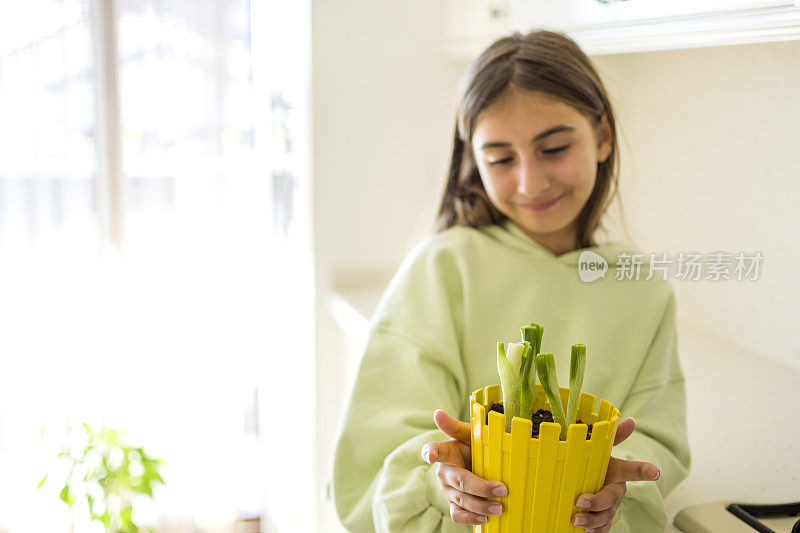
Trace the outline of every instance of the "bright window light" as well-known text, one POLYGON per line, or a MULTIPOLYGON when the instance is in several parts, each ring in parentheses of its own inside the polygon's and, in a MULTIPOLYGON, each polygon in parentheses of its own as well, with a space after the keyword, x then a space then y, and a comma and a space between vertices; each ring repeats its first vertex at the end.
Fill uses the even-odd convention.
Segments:
POLYGON ((33 0, 0 8, 0 354, 0 533, 103 531, 80 503, 69 509, 58 497, 66 473, 55 456, 82 422, 122 429, 131 443, 164 460, 162 474, 166 483, 135 507, 135 520, 158 531, 234 532, 260 520, 262 531, 301 532, 313 527, 310 516, 313 394, 297 396, 287 385, 313 373, 313 276, 308 233, 307 126, 308 6, 301 3, 254 2, 247 0, 120 0, 115 3, 118 95, 98 84, 95 69, 98 46, 92 0, 33 0), (122 242, 104 243, 101 151, 99 101, 119 101, 122 242), (287 461, 284 427, 293 427, 297 462, 287 461), (296 413, 275 412, 276 403, 285 400, 310 416, 297 422, 296 413), (282 32, 263 33, 258 24, 279 25, 282 32))

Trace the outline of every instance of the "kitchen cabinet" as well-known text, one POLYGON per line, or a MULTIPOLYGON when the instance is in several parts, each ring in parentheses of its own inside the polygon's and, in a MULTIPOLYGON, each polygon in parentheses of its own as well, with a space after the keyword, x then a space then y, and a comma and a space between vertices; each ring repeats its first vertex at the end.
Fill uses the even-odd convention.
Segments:
POLYGON ((543 0, 535 1, 509 0, 507 10, 509 17, 510 24, 514 29, 525 32, 531 26, 542 26, 560 28, 590 27, 616 22, 617 2, 594 0, 543 0))
POLYGON ((800 0, 446 0, 445 18, 447 51, 452 58, 467 60, 474 58, 495 38, 513 31, 525 32, 537 26, 566 32, 591 55, 645 51, 800 39, 800 0))
POLYGON ((640 0, 618 0, 614 2, 616 21, 620 23, 659 19, 670 17, 682 17, 713 14, 738 13, 753 10, 795 6, 795 2, 791 0, 674 0, 662 1, 640 0))

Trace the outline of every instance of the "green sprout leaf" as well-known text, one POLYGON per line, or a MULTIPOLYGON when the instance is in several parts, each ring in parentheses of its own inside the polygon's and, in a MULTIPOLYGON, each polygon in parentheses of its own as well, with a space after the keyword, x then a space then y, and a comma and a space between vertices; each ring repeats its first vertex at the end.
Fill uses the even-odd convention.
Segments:
POLYGON ((534 366, 533 362, 535 355, 539 353, 539 349, 543 331, 543 327, 531 322, 528 326, 523 326, 521 329, 523 342, 529 347, 520 372, 520 417, 528 419, 532 417, 533 400, 535 387, 535 374, 530 373, 534 366))
POLYGON ((577 412, 579 399, 585 373, 586 353, 586 346, 581 343, 572 344, 571 351, 570 376, 570 390, 567 409, 566 419, 567 427, 576 422, 577 412))
POLYGON ((552 415, 555 421, 561 425, 561 438, 566 439, 567 426, 558 386, 555 368, 554 356, 552 352, 543 352, 535 355, 535 365, 540 381, 550 403, 552 415))

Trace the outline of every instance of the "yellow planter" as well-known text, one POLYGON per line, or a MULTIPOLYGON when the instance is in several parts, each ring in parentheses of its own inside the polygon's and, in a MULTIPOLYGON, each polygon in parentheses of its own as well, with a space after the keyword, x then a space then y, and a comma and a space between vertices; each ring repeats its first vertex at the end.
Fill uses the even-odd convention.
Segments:
MULTIPOLYGON (((486 425, 486 413, 493 403, 502 403, 501 385, 493 385, 472 393, 470 400, 472 471, 481 478, 492 480, 501 480, 509 489, 508 497, 492 499, 503 503, 504 511, 500 516, 489 517, 487 524, 473 527, 476 533, 554 533, 584 531, 572 525, 571 518, 579 510, 575 505, 578 495, 585 493, 596 493, 602 488, 620 415, 619 410, 605 400, 601 400, 598 411, 594 412, 596 396, 581 392, 577 419, 594 425, 590 440, 586 440, 588 428, 586 424, 573 424, 569 427, 566 441, 559 441, 560 425, 556 423, 541 423, 539 438, 531 438, 532 421, 514 417, 511 434, 505 432, 505 415, 492 410, 486 425)), ((539 383, 535 388, 533 412, 550 407, 543 389, 539 383)), ((562 402, 566 406, 569 389, 560 387, 562 402)))

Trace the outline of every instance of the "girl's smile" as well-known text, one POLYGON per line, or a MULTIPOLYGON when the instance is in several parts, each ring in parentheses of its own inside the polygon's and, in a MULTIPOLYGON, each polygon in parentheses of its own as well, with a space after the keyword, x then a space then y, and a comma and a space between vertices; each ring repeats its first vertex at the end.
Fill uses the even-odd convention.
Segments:
POLYGON ((555 205, 564 195, 560 195, 550 200, 542 200, 541 202, 537 202, 528 204, 523 204, 521 205, 524 209, 528 209, 532 211, 539 212, 544 211, 555 205))

